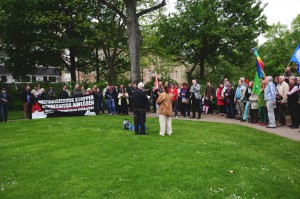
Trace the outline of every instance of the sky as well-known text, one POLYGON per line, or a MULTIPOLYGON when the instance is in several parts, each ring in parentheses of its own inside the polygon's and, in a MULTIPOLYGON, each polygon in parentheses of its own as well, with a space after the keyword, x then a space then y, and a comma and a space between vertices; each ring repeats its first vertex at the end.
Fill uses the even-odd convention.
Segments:
MULTIPOLYGON (((267 17, 267 21, 269 25, 279 22, 282 24, 287 24, 289 28, 291 23, 294 20, 299 13, 300 15, 300 0, 262 0, 262 4, 264 4, 268 3, 267 7, 264 10, 263 14, 267 17)), ((167 9, 170 11, 174 10, 174 7, 176 0, 167 0, 167 9)), ((264 37, 261 35, 258 39, 260 45, 266 41, 264 37)))

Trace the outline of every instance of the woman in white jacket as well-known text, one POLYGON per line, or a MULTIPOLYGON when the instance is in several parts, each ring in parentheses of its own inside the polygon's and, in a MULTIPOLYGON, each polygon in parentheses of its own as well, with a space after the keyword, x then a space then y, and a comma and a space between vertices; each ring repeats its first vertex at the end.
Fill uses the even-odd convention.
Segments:
POLYGON ((250 110, 251 108, 250 115, 251 123, 258 123, 258 95, 257 95, 252 92, 249 98, 250 104, 250 110))

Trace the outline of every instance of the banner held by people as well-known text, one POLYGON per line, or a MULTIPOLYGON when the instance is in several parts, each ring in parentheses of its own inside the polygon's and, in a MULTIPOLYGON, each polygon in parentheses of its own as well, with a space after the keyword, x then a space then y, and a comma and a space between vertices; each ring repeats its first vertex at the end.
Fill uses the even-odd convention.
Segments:
POLYGON ((32 117, 33 119, 37 119, 51 117, 73 116, 93 115, 97 115, 95 113, 95 109, 94 96, 92 95, 86 95, 88 96, 75 97, 60 99, 38 99, 36 104, 35 105, 36 108, 33 110, 32 117))

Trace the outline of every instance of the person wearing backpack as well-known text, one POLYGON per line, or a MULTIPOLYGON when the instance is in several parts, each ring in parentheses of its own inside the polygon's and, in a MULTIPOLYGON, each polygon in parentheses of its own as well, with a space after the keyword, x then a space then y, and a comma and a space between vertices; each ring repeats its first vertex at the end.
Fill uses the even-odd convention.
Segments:
POLYGON ((266 103, 268 114, 269 121, 269 125, 266 126, 266 128, 276 128, 276 123, 274 110, 276 106, 276 97, 278 93, 277 89, 273 83, 273 79, 271 76, 267 76, 264 81, 265 81, 266 85, 265 91, 264 94, 264 99, 266 103))

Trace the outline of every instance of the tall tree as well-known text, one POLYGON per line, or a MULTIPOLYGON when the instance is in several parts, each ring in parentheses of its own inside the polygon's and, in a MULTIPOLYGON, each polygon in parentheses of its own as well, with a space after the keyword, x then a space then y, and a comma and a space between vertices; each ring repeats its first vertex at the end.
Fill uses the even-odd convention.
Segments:
POLYGON ((217 57, 225 58, 229 63, 242 66, 243 62, 251 57, 250 50, 256 44, 255 39, 267 28, 266 17, 262 14, 263 8, 261 1, 251 0, 242 0, 238 1, 234 0, 177 0, 177 12, 170 16, 165 16, 161 21, 158 33, 160 37, 161 44, 172 54, 177 56, 179 60, 195 65, 199 67, 199 79, 204 80, 205 65, 210 66, 216 65, 217 57))
MULTIPOLYGON (((137 12, 138 8, 138 1, 136 0, 122 0, 122 1, 125 5, 126 10, 126 14, 116 6, 115 7, 115 2, 112 0, 97 0, 102 3, 115 12, 125 21, 127 26, 128 42, 130 55, 131 67, 131 78, 133 82, 136 82, 141 80, 140 68, 140 53, 141 37, 140 30, 139 17, 156 10, 166 5, 166 4, 165 0, 163 0, 158 4, 149 8, 144 8, 142 7, 141 11, 137 12)), ((139 3, 143 3, 142 1, 139 3)))
MULTIPOLYGON (((126 39, 126 30, 125 25, 123 19, 114 12, 102 4, 97 1, 90 1, 92 8, 93 6, 93 11, 91 15, 93 18, 93 36, 88 39, 88 43, 93 47, 94 51, 92 56, 95 58, 93 63, 96 67, 96 73, 101 67, 101 75, 98 71, 97 77, 101 77, 100 76, 109 82, 113 83, 117 80, 116 77, 130 70, 128 58, 128 51, 126 39)), ((124 9, 124 5, 118 5, 114 5, 120 7, 120 11, 124 9)))
POLYGON ((76 81, 76 70, 84 71, 88 63, 88 47, 86 43, 87 38, 91 33, 91 21, 89 17, 89 8, 85 2, 78 0, 66 1, 68 0, 26 0, 22 1, 14 0, 3 0, 0 4, 0 25, 1 30, 0 37, 3 44, 3 48, 7 53, 9 57, 7 64, 8 69, 12 72, 15 78, 23 77, 29 73, 34 73, 37 65, 50 66, 56 66, 61 70, 66 70, 70 72, 72 81, 76 81))

